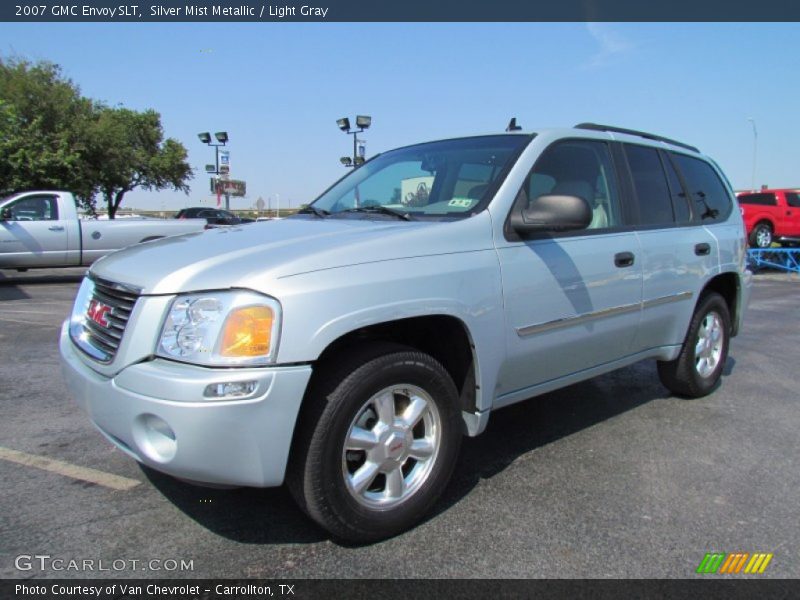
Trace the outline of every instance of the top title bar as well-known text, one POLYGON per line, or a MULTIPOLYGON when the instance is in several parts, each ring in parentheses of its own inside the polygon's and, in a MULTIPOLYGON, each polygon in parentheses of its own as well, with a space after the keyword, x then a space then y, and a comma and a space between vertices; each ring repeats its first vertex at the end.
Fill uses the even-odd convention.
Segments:
POLYGON ((800 21, 800 2, 783 0, 674 0, 666 2, 651 2, 635 0, 530 0, 523 2, 516 0, 404 0, 396 2, 366 2, 362 0, 321 0, 307 4, 297 3, 173 1, 122 4, 118 1, 99 0, 85 3, 55 2, 13 2, 0 4, 0 21, 11 22, 334 22, 539 22, 570 21, 656 22, 664 21, 701 22, 749 22, 800 21))

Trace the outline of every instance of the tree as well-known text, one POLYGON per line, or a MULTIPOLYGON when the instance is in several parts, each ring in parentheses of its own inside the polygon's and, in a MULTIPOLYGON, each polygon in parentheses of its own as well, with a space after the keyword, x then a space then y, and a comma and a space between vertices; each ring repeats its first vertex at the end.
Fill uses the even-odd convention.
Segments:
POLYGON ((110 107, 82 96, 78 87, 63 75, 59 66, 48 62, 31 63, 25 60, 0 58, 0 196, 13 192, 34 189, 65 189, 73 192, 83 206, 93 213, 97 193, 101 194, 107 204, 109 217, 114 217, 126 193, 137 187, 149 190, 173 189, 189 192, 187 181, 193 175, 184 146, 174 139, 165 139, 159 113, 153 110, 139 112, 121 107, 110 107))
POLYGON ((194 174, 187 160, 187 149, 173 138, 165 140, 159 114, 152 110, 140 112, 121 107, 113 108, 103 107, 98 110, 97 115, 91 126, 88 159, 92 172, 92 179, 98 191, 103 197, 107 206, 109 218, 113 219, 126 193, 137 187, 148 190, 158 190, 170 188, 188 193, 189 187, 186 182, 194 174))
POLYGON ((87 176, 87 166, 83 160, 87 142, 85 133, 95 115, 95 106, 92 101, 81 96, 79 88, 70 80, 64 77, 57 65, 47 62, 32 64, 23 60, 0 58, 0 173, 0 195, 27 189, 69 189, 89 205, 93 194, 93 184, 87 176))

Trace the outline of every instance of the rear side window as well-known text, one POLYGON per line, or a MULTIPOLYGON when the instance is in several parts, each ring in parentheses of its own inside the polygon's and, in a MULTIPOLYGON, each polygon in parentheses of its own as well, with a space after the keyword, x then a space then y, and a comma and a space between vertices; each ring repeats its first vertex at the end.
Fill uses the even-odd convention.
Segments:
POLYGON ((687 223, 691 221, 691 214, 687 197, 679 177, 668 155, 662 153, 662 161, 666 172, 671 194, 675 219, 679 223, 687 223))
POLYGON ((675 222, 670 190, 657 148, 625 144, 625 150, 632 176, 639 214, 639 225, 669 225, 675 222))
POLYGON ((689 189, 690 199, 692 203, 696 220, 706 223, 724 220, 731 212, 731 201, 727 190, 714 169, 705 161, 685 155, 672 153, 672 156, 689 189))
POLYGON ((764 206, 777 206, 777 200, 775 194, 771 193, 755 193, 751 194, 743 194, 737 197, 740 204, 744 204, 764 206))
POLYGON ((800 194, 797 192, 786 192, 785 195, 787 203, 790 207, 800 208, 800 194))

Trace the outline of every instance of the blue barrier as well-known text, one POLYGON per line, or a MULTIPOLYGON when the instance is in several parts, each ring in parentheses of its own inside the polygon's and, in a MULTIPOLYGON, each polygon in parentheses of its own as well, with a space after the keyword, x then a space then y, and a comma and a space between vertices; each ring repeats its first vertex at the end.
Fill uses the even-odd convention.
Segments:
POLYGON ((750 268, 754 271, 761 268, 772 268, 800 274, 800 249, 792 248, 767 248, 763 249, 748 249, 748 261, 750 268))

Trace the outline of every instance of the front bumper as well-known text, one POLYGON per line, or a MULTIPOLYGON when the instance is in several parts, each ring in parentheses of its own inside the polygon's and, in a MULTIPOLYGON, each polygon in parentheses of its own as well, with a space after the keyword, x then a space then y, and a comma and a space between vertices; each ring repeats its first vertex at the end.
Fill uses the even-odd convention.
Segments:
POLYGON ((62 370, 69 390, 89 415, 96 427, 115 445, 137 460, 159 471, 184 479, 211 484, 262 487, 282 485, 295 424, 311 370, 310 365, 244 369, 204 368, 157 359, 128 366, 111 378, 99 374, 86 364, 87 358, 71 343, 66 322, 61 330, 60 345, 62 370), (203 392, 207 385, 235 381, 256 381, 255 392, 245 399, 220 401, 203 399, 203 392))

